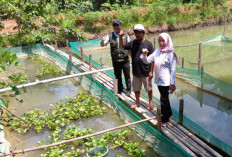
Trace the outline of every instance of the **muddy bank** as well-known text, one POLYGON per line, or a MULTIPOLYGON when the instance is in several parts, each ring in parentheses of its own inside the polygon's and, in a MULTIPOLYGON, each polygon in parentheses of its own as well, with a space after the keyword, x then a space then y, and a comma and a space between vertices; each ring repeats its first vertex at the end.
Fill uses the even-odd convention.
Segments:
MULTIPOLYGON (((185 29, 188 29, 200 27, 214 25, 220 25, 225 23, 224 20, 217 18, 213 19, 209 19, 203 23, 193 23, 191 22, 182 24, 170 25, 164 24, 166 25, 158 26, 153 26, 145 28, 147 34, 153 34, 163 32, 173 31, 185 29)), ((85 33, 85 35, 89 40, 96 39, 100 38, 106 35, 114 29, 110 27, 108 28, 110 29, 103 30, 99 32, 95 33, 85 33)), ((125 28, 127 29, 122 29, 126 32, 131 36, 132 35, 134 35, 133 30, 133 28, 125 28)), ((229 22, 232 20, 228 21, 229 22)))

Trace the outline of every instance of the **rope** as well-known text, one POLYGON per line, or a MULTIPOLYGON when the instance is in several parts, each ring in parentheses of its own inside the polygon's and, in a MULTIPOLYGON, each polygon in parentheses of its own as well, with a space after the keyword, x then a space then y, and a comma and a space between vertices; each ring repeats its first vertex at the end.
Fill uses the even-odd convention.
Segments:
POLYGON ((137 124, 147 121, 151 120, 157 117, 155 116, 153 116, 153 117, 142 120, 135 122, 123 125, 109 129, 108 129, 95 133, 80 137, 75 138, 73 139, 67 140, 60 142, 47 145, 41 146, 25 149, 13 151, 12 150, 8 153, 1 153, 0 156, 1 157, 8 155, 10 155, 15 156, 13 155, 17 154, 33 151, 47 148, 60 145, 63 144, 72 142, 83 139, 98 135, 109 132, 114 130, 121 129, 125 127, 131 126, 137 124))

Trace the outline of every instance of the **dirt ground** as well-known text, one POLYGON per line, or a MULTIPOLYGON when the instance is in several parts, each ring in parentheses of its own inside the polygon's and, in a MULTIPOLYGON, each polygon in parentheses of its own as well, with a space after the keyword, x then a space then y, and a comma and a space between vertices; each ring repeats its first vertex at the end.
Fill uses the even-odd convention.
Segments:
POLYGON ((0 31, 0 35, 5 34, 9 35, 10 34, 18 32, 17 31, 17 29, 13 30, 14 27, 18 25, 17 24, 16 21, 12 19, 13 20, 10 20, 6 19, 8 20, 3 20, 2 22, 4 26, 4 29, 0 31))

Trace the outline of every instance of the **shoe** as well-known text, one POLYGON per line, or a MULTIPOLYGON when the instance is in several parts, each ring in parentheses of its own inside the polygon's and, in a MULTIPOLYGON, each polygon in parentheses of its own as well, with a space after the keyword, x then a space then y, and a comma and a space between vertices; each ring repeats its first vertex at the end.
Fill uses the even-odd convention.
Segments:
POLYGON ((126 91, 126 96, 129 97, 130 97, 131 91, 126 91))

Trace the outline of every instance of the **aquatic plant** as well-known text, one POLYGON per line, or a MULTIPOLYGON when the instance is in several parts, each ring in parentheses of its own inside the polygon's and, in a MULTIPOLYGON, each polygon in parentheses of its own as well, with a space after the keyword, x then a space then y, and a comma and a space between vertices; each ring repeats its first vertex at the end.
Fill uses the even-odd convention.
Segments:
MULTIPOLYGON (((73 143, 64 144, 57 146, 48 148, 46 153, 40 155, 43 157, 62 156, 82 156, 84 155, 91 149, 98 146, 106 146, 114 150, 122 149, 126 149, 128 151, 128 155, 136 157, 143 157, 145 152, 145 150, 140 148, 138 143, 133 141, 130 141, 128 137, 130 133, 131 132, 127 129, 124 129, 113 132, 108 132, 99 137, 95 137, 93 136, 86 139, 84 139, 72 142, 73 143), (119 140, 120 142, 122 144, 119 144, 119 140)), ((93 130, 88 128, 80 129, 76 126, 68 126, 63 132, 59 129, 57 129, 50 134, 52 135, 48 137, 50 141, 48 141, 44 139, 43 140, 38 142, 37 146, 41 146, 45 144, 54 143, 79 137, 83 136, 88 135, 94 132, 93 130)), ((100 156, 103 152, 99 152, 96 156, 100 156)))
MULTIPOLYGON (((51 134, 47 140, 43 139, 38 142, 37 146, 41 146, 45 144, 55 143, 87 135, 94 133, 92 129, 88 128, 80 129, 74 125, 68 125, 73 120, 90 117, 96 115, 103 115, 105 108, 100 105, 97 100, 91 95, 79 92, 76 97, 66 98, 66 101, 61 101, 55 104, 51 104, 52 108, 50 110, 42 111, 40 109, 36 109, 26 112, 20 117, 22 118, 12 117, 10 122, 8 124, 9 127, 22 134, 27 132, 28 130, 33 129, 38 132, 40 132, 45 128, 52 130, 51 134)), ((84 155, 87 152, 92 148, 98 146, 107 146, 111 149, 117 150, 120 149, 126 149, 129 155, 133 156, 140 157, 144 156, 144 149, 139 148, 137 143, 133 141, 129 141, 128 137, 130 133, 129 129, 112 132, 108 132, 99 137, 92 137, 53 147, 47 148, 47 152, 40 155, 43 157, 64 156, 64 157, 84 155)))
POLYGON ((36 63, 42 64, 41 68, 36 72, 36 76, 40 78, 43 76, 47 75, 51 75, 56 76, 62 73, 62 71, 55 65, 51 63, 49 63, 41 59, 40 59, 38 55, 34 55, 27 57, 32 60, 36 63))
POLYGON ((30 128, 32 128, 38 132, 41 132, 45 127, 52 130, 63 127, 71 123, 71 120, 82 119, 80 118, 85 118, 96 115, 102 115, 104 112, 105 108, 100 105, 94 97, 88 94, 87 95, 81 92, 82 93, 78 93, 76 97, 68 98, 66 98, 66 102, 62 101, 62 100, 59 102, 55 104, 50 104, 51 108, 50 110, 42 111, 39 109, 35 109, 27 112, 22 115, 20 119, 16 117, 10 117, 11 119, 8 124, 10 128, 11 128, 22 134, 27 132, 30 128))

